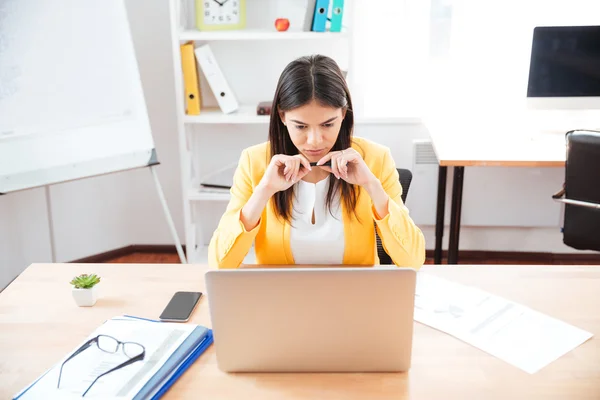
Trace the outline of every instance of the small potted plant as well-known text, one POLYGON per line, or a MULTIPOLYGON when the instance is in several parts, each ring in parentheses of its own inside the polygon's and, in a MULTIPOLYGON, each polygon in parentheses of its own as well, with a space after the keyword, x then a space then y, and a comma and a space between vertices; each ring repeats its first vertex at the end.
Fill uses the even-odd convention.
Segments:
POLYGON ((95 274, 82 274, 75 277, 71 280, 70 284, 73 285, 72 294, 77 305, 81 307, 92 306, 97 302, 97 290, 96 285, 101 281, 100 277, 95 274))

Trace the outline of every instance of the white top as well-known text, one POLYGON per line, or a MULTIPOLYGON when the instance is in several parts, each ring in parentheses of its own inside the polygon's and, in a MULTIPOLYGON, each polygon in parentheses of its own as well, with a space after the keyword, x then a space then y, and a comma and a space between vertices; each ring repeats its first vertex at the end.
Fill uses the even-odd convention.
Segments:
POLYGON ((293 203, 290 239, 291 250, 296 264, 342 264, 345 246, 344 237, 344 228, 339 194, 333 198, 331 213, 326 206, 326 198, 331 176, 316 183, 309 183, 301 180, 296 185, 295 195, 293 203), (313 209, 315 224, 312 223, 313 209))

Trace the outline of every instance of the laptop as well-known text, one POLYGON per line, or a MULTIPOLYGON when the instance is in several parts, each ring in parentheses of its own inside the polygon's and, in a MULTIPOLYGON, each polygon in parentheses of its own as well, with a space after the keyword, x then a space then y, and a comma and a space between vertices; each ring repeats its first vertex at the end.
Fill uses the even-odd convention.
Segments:
POLYGON ((206 273, 205 280, 218 367, 225 372, 404 372, 410 368, 411 361, 416 273, 414 269, 389 266, 362 267, 358 266, 298 267, 259 267, 230 270, 212 270, 206 273))

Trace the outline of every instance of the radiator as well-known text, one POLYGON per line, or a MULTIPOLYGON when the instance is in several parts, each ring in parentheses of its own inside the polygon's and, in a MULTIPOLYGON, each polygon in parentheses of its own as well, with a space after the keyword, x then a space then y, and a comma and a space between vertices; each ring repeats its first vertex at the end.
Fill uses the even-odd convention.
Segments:
POLYGON ((419 225, 435 225, 437 190, 438 162, 430 140, 413 140, 412 144, 413 158, 412 167, 413 179, 410 186, 406 204, 415 223, 419 225))

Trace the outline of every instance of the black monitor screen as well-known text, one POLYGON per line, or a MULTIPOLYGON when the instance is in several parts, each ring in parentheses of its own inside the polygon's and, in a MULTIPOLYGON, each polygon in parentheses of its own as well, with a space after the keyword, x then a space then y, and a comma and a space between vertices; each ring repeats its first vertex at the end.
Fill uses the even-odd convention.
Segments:
POLYGON ((573 97, 600 96, 600 26, 573 26, 569 27, 538 27, 534 28, 527 94, 528 97, 573 97))

